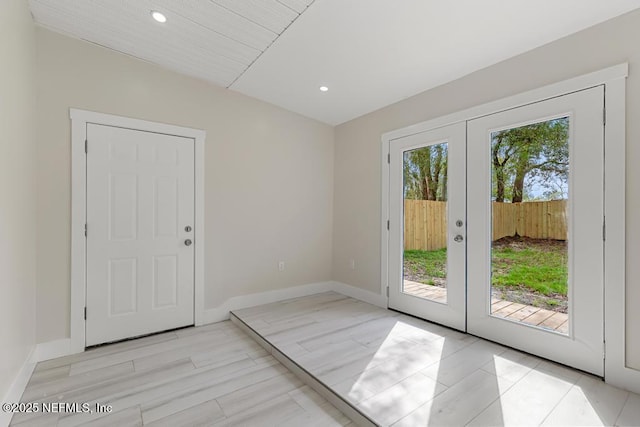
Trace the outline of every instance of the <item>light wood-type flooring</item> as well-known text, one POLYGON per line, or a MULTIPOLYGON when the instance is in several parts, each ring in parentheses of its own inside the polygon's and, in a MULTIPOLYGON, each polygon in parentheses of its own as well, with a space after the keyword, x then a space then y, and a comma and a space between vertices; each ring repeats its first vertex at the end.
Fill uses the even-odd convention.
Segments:
POLYGON ((608 385, 598 378, 515 350, 437 325, 367 304, 336 293, 324 293, 232 312, 232 320, 252 335, 291 369, 309 380, 315 377, 314 387, 322 393, 338 395, 360 413, 363 420, 385 426, 459 426, 544 425, 567 426, 607 425, 640 426, 640 396, 608 385))
POLYGON ((246 334, 230 322, 226 321, 197 328, 189 328, 96 348, 80 354, 38 363, 22 398, 22 402, 53 403, 89 403, 92 410, 95 404, 112 405, 114 411, 109 414, 56 413, 46 414, 15 414, 10 425, 21 426, 169 426, 173 427, 188 426, 338 426, 351 425, 351 420, 305 384, 246 334))

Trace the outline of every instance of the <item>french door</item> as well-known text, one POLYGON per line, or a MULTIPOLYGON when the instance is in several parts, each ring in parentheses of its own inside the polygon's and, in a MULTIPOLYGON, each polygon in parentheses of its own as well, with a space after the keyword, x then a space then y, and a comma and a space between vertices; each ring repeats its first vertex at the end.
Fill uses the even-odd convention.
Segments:
POLYGON ((392 141, 390 147, 389 307, 446 325, 599 375, 603 375, 603 199, 603 118, 604 89, 596 87, 392 141))
POLYGON ((466 163, 466 132, 465 123, 458 123, 390 142, 390 224, 389 307, 465 331, 466 303, 465 293, 466 267, 465 253, 466 205, 465 175, 466 163))

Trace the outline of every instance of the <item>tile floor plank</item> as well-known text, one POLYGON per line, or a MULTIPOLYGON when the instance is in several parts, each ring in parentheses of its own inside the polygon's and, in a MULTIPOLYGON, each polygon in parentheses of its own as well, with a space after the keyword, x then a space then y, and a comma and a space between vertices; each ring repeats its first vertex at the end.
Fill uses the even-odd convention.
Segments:
MULTIPOLYGON (((614 424, 626 401, 629 393, 603 383, 602 380, 585 375, 574 385, 544 421, 542 425, 551 426, 609 426, 614 424)), ((640 423, 640 417, 637 421, 640 423)))
POLYGON ((616 426, 625 427, 637 427, 640 423, 640 395, 634 393, 630 393, 626 401, 622 411, 616 421, 616 426))
MULTIPOLYGON (((305 386, 272 356, 236 326, 228 321, 197 328, 191 328, 100 347, 80 354, 44 362, 37 366, 23 396, 38 402, 97 403, 113 405, 113 412, 98 414, 15 414, 10 425, 26 426, 130 426, 151 425, 158 426, 231 425, 261 425, 272 420, 274 425, 284 424, 288 420, 304 421, 304 426, 347 425, 352 422, 325 399, 311 390, 291 394, 305 386), (232 415, 225 414, 216 398, 220 398, 232 415), (75 365, 75 375, 68 375, 75 365), (133 370, 137 362, 141 370, 133 370)), ((327 300, 339 300, 345 298, 327 298, 327 300)))
MULTIPOLYGON (((100 347, 87 352, 38 364, 23 396, 41 402, 83 402, 113 404, 113 414, 15 414, 11 425, 36 426, 121 425, 190 426, 355 426, 337 407, 365 424, 368 417, 381 426, 458 425, 639 425, 640 396, 609 386, 598 379, 566 367, 453 330, 330 292, 236 311, 232 317, 239 327, 228 321, 100 347), (306 381, 315 376, 321 383, 313 385, 316 392, 285 368, 278 360, 306 381)), ((565 324, 560 316, 543 312, 541 321, 560 330, 565 324)), ((517 316, 525 316, 527 309, 509 304, 498 308, 517 316)), ((503 302, 494 302, 494 309, 503 302)))
POLYGON ((158 343, 177 339, 177 334, 172 332, 149 336, 108 345, 91 348, 85 352, 63 357, 41 362, 37 364, 35 371, 45 370, 88 360, 107 355, 119 353, 126 350, 140 348, 158 343))
MULTIPOLYGON (((449 426, 464 426, 486 407, 499 398, 504 389, 508 389, 512 383, 481 370, 476 370, 452 387, 446 390, 393 425, 399 427, 406 427, 422 425, 449 426)), ((498 424, 486 424, 490 425, 500 425, 498 424)))
POLYGON ((191 426, 203 426, 210 425, 225 418, 225 416, 217 402, 215 400, 211 400, 176 413, 152 422, 144 424, 145 426, 162 427, 191 426))
MULTIPOLYGON (((615 420, 622 425, 638 418, 636 409, 640 404, 630 397, 631 404, 623 404, 626 393, 578 371, 487 341, 405 315, 360 303, 350 304, 342 298, 335 298, 335 311, 326 293, 249 309, 250 316, 245 316, 245 310, 233 311, 235 316, 270 346, 288 357, 312 375, 333 393, 359 410, 380 425, 414 426, 437 425, 527 425, 556 424, 597 423, 598 419, 611 426, 615 420), (315 300, 322 304, 322 309, 313 310, 315 300), (574 408, 581 412, 569 420, 574 408)), ((502 301, 493 301, 493 310, 511 318, 520 318, 549 324, 560 330, 566 324, 562 316, 533 307, 502 301)))

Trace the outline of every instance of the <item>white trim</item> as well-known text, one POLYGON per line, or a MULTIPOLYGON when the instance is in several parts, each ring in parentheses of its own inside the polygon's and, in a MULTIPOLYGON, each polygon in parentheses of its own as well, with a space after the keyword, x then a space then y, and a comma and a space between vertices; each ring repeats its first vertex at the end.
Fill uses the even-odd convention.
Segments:
POLYGON ((385 294, 388 271, 388 235, 387 226, 389 198, 389 165, 387 161, 391 141, 451 124, 476 118, 600 85, 605 85, 605 99, 607 110, 607 122, 605 128, 605 213, 606 219, 605 264, 605 336, 606 342, 605 379, 610 384, 640 393, 640 371, 626 367, 625 349, 625 255, 625 143, 625 101, 626 95, 625 80, 628 75, 628 63, 618 65, 529 91, 385 133, 381 137, 381 164, 382 168, 381 197, 381 295, 385 294))
POLYGON ((308 284, 275 290, 234 297, 227 300, 219 306, 205 311, 204 318, 205 324, 218 322, 229 319, 231 311, 285 300, 295 298, 307 296, 324 292, 334 291, 376 306, 386 308, 386 297, 384 298, 380 295, 336 281, 328 281, 308 284))
POLYGON ((332 282, 319 282, 263 292, 246 295, 238 296, 230 298, 217 307, 206 310, 203 317, 205 324, 228 320, 231 311, 280 301, 288 299, 306 296, 333 290, 333 286, 332 282))
MULTIPOLYGON (((35 349, 35 345, 31 350, 30 354, 27 357, 20 370, 14 379, 11 385, 5 394, 2 403, 17 403, 19 402, 30 379, 36 364, 32 360, 35 349)), ((0 426, 8 426, 13 415, 11 412, 0 411, 0 426)))
POLYGON ((31 362, 35 363, 60 357, 75 353, 77 352, 71 350, 72 346, 72 342, 70 338, 61 339, 37 344, 31 358, 31 362))
POLYGON ((365 290, 361 288, 352 286, 341 282, 333 281, 332 284, 332 290, 339 293, 382 308, 387 308, 387 299, 386 294, 381 295, 365 290))
POLYGON ((625 106, 626 80, 622 78, 607 83, 605 95, 606 114, 605 139, 605 217, 606 221, 605 260, 605 331, 606 343, 605 376, 607 382, 640 394, 640 371, 626 367, 626 338, 625 269, 626 265, 625 240, 625 153, 626 127, 625 106))
POLYGON ((381 263, 380 267, 381 271, 381 285, 380 294, 386 301, 386 307, 388 307, 388 297, 386 289, 389 285, 388 280, 389 245, 390 227, 389 223, 390 213, 389 207, 390 193, 390 179, 391 175, 390 168, 390 140, 385 139, 385 133, 382 137, 381 158, 381 224, 380 242, 381 244, 381 263))
MULTIPOLYGON (((336 281, 328 281, 302 285, 269 291, 234 297, 227 300, 219 306, 214 308, 203 310, 200 314, 198 326, 228 320, 231 311, 305 296, 332 291, 348 296, 379 307, 386 308, 386 298, 372 292, 336 281)), ((72 339, 66 338, 37 345, 29 359, 34 363, 80 352, 72 346, 72 339)))
POLYGON ((86 221, 86 158, 84 148, 87 123, 93 123, 192 138, 195 142, 195 222, 194 231, 195 243, 195 261, 194 324, 203 324, 204 312, 204 165, 204 147, 206 132, 201 130, 94 112, 71 108, 70 115, 72 124, 71 159, 71 179, 72 185, 71 208, 71 323, 70 328, 71 332, 69 354, 83 352, 85 347, 85 324, 84 313, 86 289, 85 276, 86 240, 84 234, 84 225, 86 221))
POLYGON ((382 135, 383 144, 389 141, 462 121, 465 121, 551 98, 603 84, 618 79, 628 77, 628 64, 624 63, 563 81, 552 84, 463 110, 399 129, 387 132, 382 135))
POLYGON ((204 144, 206 135, 204 131, 201 131, 202 134, 200 138, 196 138, 195 149, 195 208, 195 222, 194 226, 195 236, 195 242, 200 242, 194 246, 195 250, 194 257, 195 269, 194 273, 195 287, 194 297, 195 325, 198 326, 204 324, 205 302, 205 254, 204 250, 205 244, 204 232, 205 226, 205 193, 204 189, 205 183, 204 159, 205 159, 204 144))

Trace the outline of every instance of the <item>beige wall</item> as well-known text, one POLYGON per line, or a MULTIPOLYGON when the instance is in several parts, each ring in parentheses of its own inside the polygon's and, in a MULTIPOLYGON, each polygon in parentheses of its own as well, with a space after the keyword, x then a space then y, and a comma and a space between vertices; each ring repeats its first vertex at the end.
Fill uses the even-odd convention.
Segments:
POLYGON ((216 307, 231 297, 331 279, 334 135, 332 127, 256 100, 94 45, 39 28, 37 32, 38 50, 37 78, 38 84, 38 234, 37 341, 45 342, 69 336, 70 273, 70 107, 95 111, 203 129, 207 132, 205 151, 206 308, 216 307), (277 272, 278 260, 286 261, 285 272, 277 272))
POLYGON ((35 65, 36 51, 35 30, 27 4, 24 0, 2 0, 0 7, 0 201, 0 296, 0 396, 4 396, 22 366, 35 343, 35 266, 36 224, 35 211, 36 207, 35 156, 35 65))
MULTIPOLYGON (((627 83, 627 172, 626 188, 627 242, 627 353, 629 365, 640 370, 640 312, 631 303, 640 300, 640 266, 635 260, 640 259, 640 213, 640 169, 636 166, 640 161, 640 55, 640 11, 636 11, 534 50, 341 125, 336 128, 335 167, 333 277, 336 280, 378 293, 381 287, 380 272, 380 207, 381 199, 380 138, 382 133, 548 84, 628 61, 630 66, 630 73, 627 83), (356 260, 356 270, 350 270, 349 262, 352 258, 356 260)), ((402 74, 400 69, 397 78, 402 79, 402 74)))

